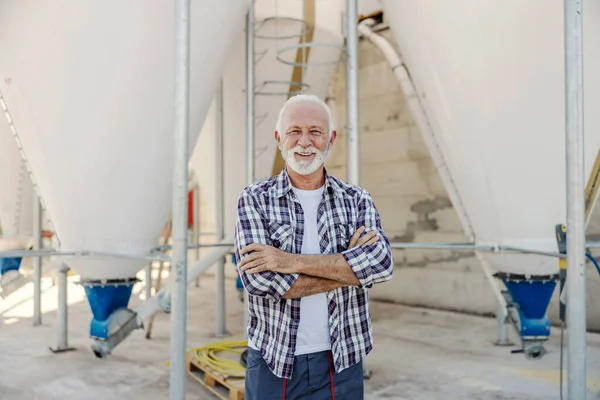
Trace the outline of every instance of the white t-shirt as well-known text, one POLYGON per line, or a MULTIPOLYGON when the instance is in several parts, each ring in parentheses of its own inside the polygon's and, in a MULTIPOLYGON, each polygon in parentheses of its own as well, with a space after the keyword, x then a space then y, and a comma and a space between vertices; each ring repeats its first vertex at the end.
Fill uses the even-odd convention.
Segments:
MULTIPOLYGON (((329 320, 327 299, 326 292, 304 297, 300 299, 300 320, 298 330, 295 355, 308 354, 332 349, 331 348, 329 330, 329 320)), ((302 206, 304 218, 303 244, 302 245, 301 254, 321 254, 319 242, 318 229, 318 220, 317 213, 322 197, 324 190, 324 186, 316 190, 304 190, 293 188, 296 195, 302 206)), ((258 350, 257 346, 249 340, 248 345, 252 348, 258 350)))
MULTIPOLYGON (((313 295, 301 298, 300 312, 300 316, 295 355, 314 353, 331 349, 329 330, 329 321, 327 299, 326 292, 313 295)), ((317 221, 318 221, 317 213, 324 191, 324 186, 316 190, 301 190, 293 187, 293 189, 302 206, 304 218, 304 229, 303 242, 301 252, 303 254, 321 254, 319 241, 317 221)))

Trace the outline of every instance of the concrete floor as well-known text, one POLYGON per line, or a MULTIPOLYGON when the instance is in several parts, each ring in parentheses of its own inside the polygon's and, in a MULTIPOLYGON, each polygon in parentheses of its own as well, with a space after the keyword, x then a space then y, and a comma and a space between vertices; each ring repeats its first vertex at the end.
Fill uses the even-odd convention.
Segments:
MULTIPOLYGON (((372 371, 372 378, 366 382, 366 399, 409 399, 413 400, 456 399, 559 399, 559 331, 555 330, 547 346, 548 354, 539 361, 526 360, 522 354, 510 354, 510 348, 492 346, 495 336, 495 320, 457 314, 412 308, 392 304, 374 303, 372 309, 375 339, 375 348, 365 363, 372 371)), ((169 317, 162 314, 156 317, 152 340, 146 340, 142 331, 135 332, 105 360, 96 359, 90 351, 88 335, 90 312, 81 287, 73 284, 69 285, 69 343, 77 350, 55 355, 47 349, 56 343, 56 289, 49 280, 44 280, 43 326, 33 328, 31 322, 32 302, 30 285, 0 303, 0 400, 99 399, 168 399, 169 371, 165 364, 169 357, 169 317)), ((188 331, 188 347, 195 347, 215 340, 215 281, 207 276, 198 288, 191 286, 189 292, 188 331)), ((600 335, 588 335, 588 399, 600 399, 600 335)), ((242 338, 242 307, 232 281, 227 281, 227 327, 232 335, 228 339, 242 338)), ((187 378, 187 399, 214 399, 196 381, 187 378)), ((143 297, 138 285, 130 306, 138 305, 143 297)))

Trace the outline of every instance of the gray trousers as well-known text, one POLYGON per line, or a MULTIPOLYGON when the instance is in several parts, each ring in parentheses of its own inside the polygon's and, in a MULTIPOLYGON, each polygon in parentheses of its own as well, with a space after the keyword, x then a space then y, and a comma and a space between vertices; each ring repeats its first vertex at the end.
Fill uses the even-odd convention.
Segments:
POLYGON ((271 372, 259 351, 249 348, 248 353, 245 386, 245 400, 268 400, 272 399, 283 400, 363 400, 364 394, 362 361, 355 365, 336 374, 334 370, 330 351, 326 351, 296 356, 294 362, 292 379, 280 379, 271 372))

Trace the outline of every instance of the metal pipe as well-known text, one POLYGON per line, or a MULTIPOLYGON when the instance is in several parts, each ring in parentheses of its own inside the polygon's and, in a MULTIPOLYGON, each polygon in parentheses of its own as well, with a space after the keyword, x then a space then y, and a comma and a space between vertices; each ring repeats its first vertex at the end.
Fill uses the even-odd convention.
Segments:
POLYGON ((58 353, 74 350, 74 348, 68 346, 68 281, 67 279, 69 268, 64 262, 57 271, 58 277, 58 302, 57 317, 58 321, 57 330, 57 343, 55 348, 50 348, 51 352, 58 353))
MULTIPOLYGON (((225 154, 224 143, 223 83, 221 80, 216 99, 216 138, 215 142, 216 174, 215 180, 216 186, 215 194, 216 214, 216 240, 222 241, 225 235, 224 228, 224 187, 225 183, 224 174, 224 158, 225 154)), ((221 257, 217 264, 217 277, 216 281, 217 285, 217 326, 216 333, 217 337, 223 337, 226 333, 226 321, 225 317, 226 313, 225 282, 225 258, 221 257)))
MULTIPOLYGON (((137 315, 139 328, 143 326, 146 320, 161 309, 166 312, 170 312, 171 306, 171 293, 174 282, 170 281, 149 300, 141 304, 135 311, 137 315)), ((233 250, 230 237, 224 241, 229 243, 229 247, 216 247, 200 260, 196 262, 189 268, 188 276, 188 284, 194 282, 196 278, 205 272, 228 252, 233 250)))
MULTIPOLYGON (((234 244, 232 243, 224 243, 220 242, 222 243, 205 243, 194 245, 192 245, 188 246, 188 250, 189 249, 208 248, 219 247, 227 246, 231 246, 234 244)), ((170 245, 160 245, 162 246, 158 246, 153 250, 159 252, 169 250, 173 247, 170 245)))
MULTIPOLYGON (((34 295, 33 326, 38 326, 42 324, 41 301, 41 290, 42 268, 42 260, 41 256, 33 257, 33 277, 34 295)), ((33 193, 33 209, 33 250, 42 250, 43 245, 42 238, 42 208, 37 193, 33 193)))
POLYGON ((248 10, 246 22, 246 122, 246 182, 248 185, 253 183, 255 178, 254 151, 255 146, 254 105, 254 84, 255 80, 254 61, 254 0, 252 0, 248 10))
POLYGON ((495 251, 499 248, 497 246, 485 245, 478 245, 471 243, 429 243, 407 242, 391 242, 389 247, 396 249, 436 249, 478 251, 476 250, 489 251, 495 251))
MULTIPOLYGON (((473 251, 477 250, 490 251, 495 251, 499 249, 499 246, 485 245, 477 245, 470 243, 435 243, 413 242, 391 242, 390 245, 392 248, 403 249, 438 249, 461 250, 469 250, 473 251)), ((198 247, 203 248, 207 248, 228 246, 232 246, 235 244, 222 242, 220 243, 206 243, 195 246, 191 246, 190 248, 198 247)), ((170 249, 171 245, 166 245, 164 246, 160 246, 155 249, 158 251, 164 251, 170 249)))
MULTIPOLYGON (((358 59, 359 55, 358 46, 358 9, 357 0, 346 0, 346 113, 347 157, 347 178, 350 183, 356 185, 360 185, 360 147, 359 114, 359 83, 358 70, 359 66, 358 59)), ((370 371, 365 368, 364 376, 370 376, 370 371)))
MULTIPOLYGON (((513 246, 493 245, 479 245, 472 243, 450 243, 442 242, 438 243, 434 242, 429 243, 425 242, 390 242, 390 247, 396 249, 438 249, 445 250, 468 251, 499 252, 516 252, 561 258, 565 258, 565 255, 555 252, 549 252, 533 249, 521 248, 513 246)), ((222 243, 206 243, 197 245, 196 247, 205 248, 228 246, 233 246, 233 243, 222 243)), ((585 247, 596 248, 600 248, 600 242, 588 242, 585 247)), ((163 251, 172 248, 168 245, 156 247, 156 251, 163 251)))
POLYGON ((170 363, 170 400, 185 399, 186 375, 186 347, 187 275, 188 193, 189 101, 190 36, 190 0, 176 0, 175 4, 176 10, 175 33, 176 46, 175 73, 174 144, 173 208, 172 213, 173 228, 172 277, 172 295, 170 363))
POLYGON ((565 83, 566 160, 567 222, 567 325, 568 329, 567 342, 568 399, 574 400, 585 399, 587 391, 586 372, 586 326, 585 223, 584 193, 585 189, 584 153, 583 90, 583 26, 583 13, 582 0, 564 0, 565 83))
MULTIPOLYGON (((526 254, 532 254, 560 258, 566 258, 565 254, 511 246, 487 245, 478 245, 471 243, 445 243, 409 242, 391 242, 390 247, 394 249, 435 249, 459 251, 476 251, 502 253, 511 252, 518 252, 526 254)), ((115 253, 90 251, 62 252, 48 249, 46 250, 24 250, 0 252, 0 258, 23 257, 51 256, 74 257, 108 257, 132 259, 138 259, 152 261, 162 261, 171 262, 171 257, 162 255, 148 256, 138 255, 140 256, 115 253)), ((232 247, 234 243, 225 241, 218 243, 206 243, 188 246, 188 249, 223 247, 232 247)), ((162 245, 154 248, 152 252, 155 253, 166 251, 172 249, 172 245, 162 245)), ((600 248, 600 242, 587 242, 584 247, 591 248, 600 248)))
MULTIPOLYGON (((254 183, 255 175, 254 155, 255 143, 255 125, 254 94, 255 73, 254 68, 255 61, 254 56, 254 0, 251 0, 247 15, 246 24, 246 120, 246 162, 247 176, 246 183, 249 185, 254 183)), ((247 337, 247 328, 249 320, 248 297, 247 291, 244 290, 244 337, 247 337)))
POLYGON ((565 258, 567 255, 556 252, 550 252, 532 249, 522 248, 511 246, 499 246, 498 249, 502 252, 515 252, 527 254, 538 255, 550 257, 561 258, 565 258))
POLYGON ((90 251, 86 250, 80 251, 57 251, 50 249, 45 250, 20 250, 0 252, 0 258, 26 257, 49 256, 74 257, 97 257, 118 258, 153 261, 170 261, 171 257, 158 255, 153 256, 143 255, 131 255, 116 253, 97 251, 90 251))
POLYGON ((357 0, 346 0, 347 12, 346 21, 347 25, 346 50, 346 67, 347 71, 346 78, 346 92, 347 124, 346 128, 347 140, 347 178, 350 183, 356 185, 360 185, 360 167, 359 130, 359 104, 358 71, 358 34, 357 25, 358 21, 357 0))
MULTIPOLYGON (((510 246, 486 245, 478 245, 470 243, 438 243, 416 242, 391 242, 390 247, 396 249, 439 249, 461 251, 506 252, 518 252, 528 254, 533 254, 561 258, 566 258, 566 255, 554 252, 547 252, 533 249, 521 248, 510 246)), ((132 259, 138 259, 152 261, 171 261, 171 257, 162 255, 148 256, 138 255, 140 256, 115 253, 90 251, 62 252, 49 249, 45 250, 24 250, 0 252, 0 258, 21 257, 51 256, 74 257, 108 257, 132 259)), ((225 241, 218 243, 207 243, 188 246, 188 249, 224 247, 232 247, 234 243, 225 241)), ((172 245, 162 245, 153 249, 153 253, 162 252, 172 249, 172 245)), ((600 248, 600 242, 588 242, 585 247, 594 248, 600 248)))
POLYGON ((549 252, 533 249, 521 248, 512 246, 494 245, 478 245, 470 243, 428 243, 408 242, 404 243, 400 242, 393 242, 389 244, 391 248, 400 249, 434 249, 458 251, 490 252, 499 253, 517 252, 519 253, 539 255, 560 258, 565 258, 565 255, 557 252, 549 252))

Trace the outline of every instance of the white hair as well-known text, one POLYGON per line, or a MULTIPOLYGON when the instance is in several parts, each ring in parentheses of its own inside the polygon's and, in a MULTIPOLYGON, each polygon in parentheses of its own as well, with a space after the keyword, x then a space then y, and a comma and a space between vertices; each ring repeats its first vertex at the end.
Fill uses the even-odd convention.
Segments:
POLYGON ((300 94, 289 98, 284 104, 280 110, 278 118, 275 129, 281 136, 282 132, 282 125, 284 116, 287 109, 290 105, 303 103, 306 104, 317 104, 326 112, 328 120, 328 133, 327 137, 330 138, 332 133, 335 129, 333 120, 330 108, 327 104, 318 97, 314 95, 308 94, 300 94))

